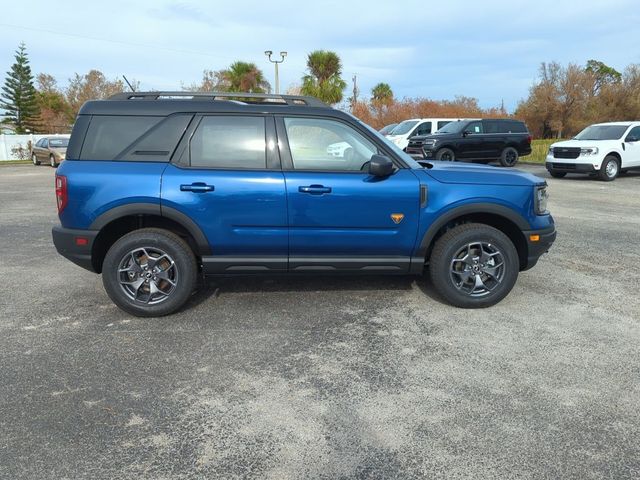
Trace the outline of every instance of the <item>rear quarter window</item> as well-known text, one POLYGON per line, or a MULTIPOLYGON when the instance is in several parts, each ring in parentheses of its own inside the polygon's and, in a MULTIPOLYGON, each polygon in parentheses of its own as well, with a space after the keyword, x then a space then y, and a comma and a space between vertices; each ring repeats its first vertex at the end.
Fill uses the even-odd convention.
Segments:
POLYGON ((526 126, 523 122, 515 121, 510 121, 508 122, 502 122, 505 124, 501 127, 504 129, 504 133, 527 133, 528 131, 526 126))
POLYGON ((121 153, 125 151, 138 139, 166 117, 154 116, 96 116, 91 117, 80 155, 81 160, 114 160, 121 153))

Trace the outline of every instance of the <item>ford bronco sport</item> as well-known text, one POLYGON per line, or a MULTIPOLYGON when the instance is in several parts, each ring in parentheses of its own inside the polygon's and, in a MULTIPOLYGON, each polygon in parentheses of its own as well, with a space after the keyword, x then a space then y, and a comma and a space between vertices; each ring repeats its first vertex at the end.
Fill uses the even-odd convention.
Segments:
POLYGON ((196 287, 200 275, 223 275, 277 273, 300 274, 355 273, 372 274, 421 274, 428 269, 435 289, 449 302, 458 307, 486 307, 497 303, 510 292, 520 271, 532 268, 556 238, 554 222, 547 209, 546 183, 531 174, 478 165, 417 162, 358 119, 309 97, 256 94, 151 92, 116 95, 107 100, 87 102, 78 113, 65 159, 56 172, 55 189, 61 226, 53 227, 53 240, 59 253, 82 267, 101 274, 106 292, 121 309, 139 316, 167 315, 182 307, 196 287), (349 145, 336 156, 327 152, 328 146, 343 142, 349 145))

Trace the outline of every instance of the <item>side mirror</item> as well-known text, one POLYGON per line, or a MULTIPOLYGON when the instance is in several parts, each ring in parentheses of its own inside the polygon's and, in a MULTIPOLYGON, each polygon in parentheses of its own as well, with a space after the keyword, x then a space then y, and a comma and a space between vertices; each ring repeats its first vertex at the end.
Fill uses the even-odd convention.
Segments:
POLYGON ((473 133, 473 132, 465 130, 464 132, 463 130, 463 137, 465 137, 473 133))
POLYGON ((378 177, 386 177, 392 174, 394 170, 394 166, 392 161, 387 157, 383 155, 374 154, 371 158, 369 164, 369 174, 378 177))

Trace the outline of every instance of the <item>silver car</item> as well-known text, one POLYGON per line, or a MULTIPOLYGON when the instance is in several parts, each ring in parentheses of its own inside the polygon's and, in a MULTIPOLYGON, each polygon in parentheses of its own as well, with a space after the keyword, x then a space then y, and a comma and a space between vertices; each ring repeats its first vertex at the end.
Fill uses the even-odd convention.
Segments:
POLYGON ((44 137, 37 141, 32 147, 31 155, 33 164, 36 165, 40 165, 42 161, 47 163, 52 167, 56 167, 65 159, 69 138, 65 137, 44 137))

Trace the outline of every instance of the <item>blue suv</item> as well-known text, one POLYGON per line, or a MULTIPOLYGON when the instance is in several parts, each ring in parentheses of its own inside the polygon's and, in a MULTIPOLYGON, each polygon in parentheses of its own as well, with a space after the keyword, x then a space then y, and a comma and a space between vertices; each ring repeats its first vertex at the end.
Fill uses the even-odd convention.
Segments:
POLYGON ((520 271, 531 268, 556 239, 554 221, 547 209, 546 183, 541 179, 526 173, 484 166, 433 161, 418 163, 360 120, 310 97, 234 93, 138 92, 86 103, 79 112, 68 146, 66 159, 56 171, 55 188, 61 225, 53 228, 53 239, 58 252, 78 265, 102 275, 104 287, 112 300, 122 309, 140 317, 171 314, 185 304, 202 275, 275 274, 422 274, 428 269, 435 289, 450 303, 462 308, 485 307, 495 304, 510 292, 520 271))

